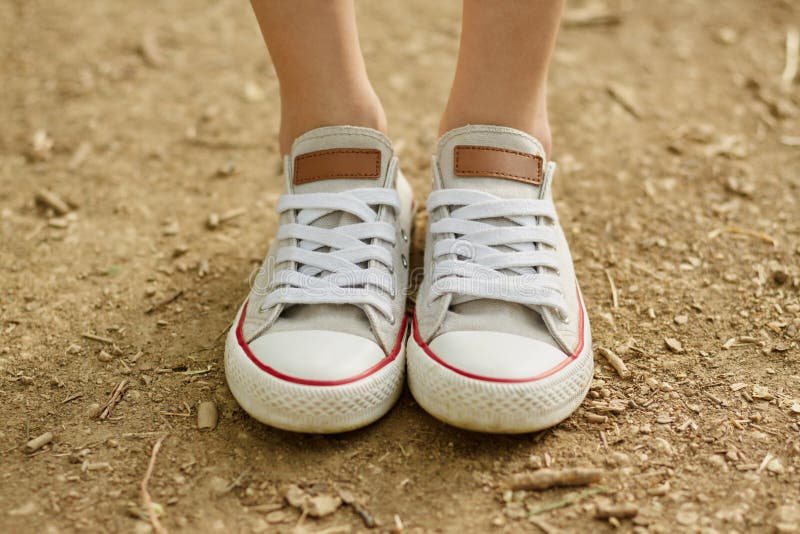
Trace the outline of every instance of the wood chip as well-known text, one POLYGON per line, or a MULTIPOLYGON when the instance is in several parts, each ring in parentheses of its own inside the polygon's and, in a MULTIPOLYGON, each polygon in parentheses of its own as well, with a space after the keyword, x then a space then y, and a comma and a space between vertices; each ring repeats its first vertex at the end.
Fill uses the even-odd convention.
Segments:
POLYGON ((598 349, 600 353, 608 362, 622 378, 630 378, 631 373, 622 359, 609 349, 604 347, 599 347, 598 349))
POLYGON ((680 325, 684 325, 688 323, 688 316, 686 315, 676 315, 673 320, 674 320, 675 324, 680 325))
POLYGON ((26 450, 28 453, 32 453, 38 450, 52 441, 54 436, 53 436, 52 432, 45 432, 37 437, 32 439, 26 443, 26 450))
POLYGON ((43 189, 40 190, 35 193, 35 202, 39 205, 53 210, 58 215, 66 215, 71 209, 67 202, 66 202, 54 193, 43 189))
POLYGON ((216 404, 212 401, 208 401, 204 402, 201 402, 198 407, 197 421, 198 429, 201 430, 212 430, 217 427, 218 419, 218 410, 216 404))
POLYGON ((635 517, 638 513, 638 507, 633 503, 611 504, 613 503, 602 503, 597 505, 595 516, 596 518, 601 519, 617 518, 619 519, 635 517))
POLYGON ((144 33, 139 47, 139 51, 146 63, 153 68, 159 68, 166 62, 158 43, 157 37, 154 31, 149 30, 144 33))
POLYGON ((664 341, 668 349, 673 352, 677 354, 683 353, 684 349, 681 342, 679 340, 672 338, 665 338, 664 341))
POLYGON ((585 418, 592 423, 603 424, 608 422, 609 417, 589 412, 585 414, 585 418))
POLYGON ((72 170, 76 170, 84 163, 91 153, 93 147, 87 142, 82 142, 77 148, 73 154, 68 164, 68 168, 72 170))
POLYGON ((774 399, 773 395, 769 393, 767 386, 755 385, 754 384, 752 396, 757 399, 770 401, 774 399))
POLYGON ((35 132, 31 141, 31 146, 28 156, 34 161, 48 161, 52 156, 52 151, 55 143, 46 131, 40 130, 35 132))
POLYGON ((571 468, 560 470, 555 470, 546 468, 531 472, 524 472, 511 475, 508 481, 510 488, 515 491, 520 490, 545 490, 553 487, 574 486, 581 486, 591 484, 599 481, 603 474, 603 470, 596 468, 571 468))
POLYGON ((783 90, 788 92, 791 88, 800 67, 800 31, 796 28, 792 28, 787 31, 785 49, 785 66, 781 76, 781 86, 783 90))

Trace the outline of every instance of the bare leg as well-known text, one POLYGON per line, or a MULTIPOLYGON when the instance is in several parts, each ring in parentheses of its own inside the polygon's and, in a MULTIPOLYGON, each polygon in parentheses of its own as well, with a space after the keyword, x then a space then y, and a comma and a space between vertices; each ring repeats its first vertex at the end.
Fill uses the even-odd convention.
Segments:
POLYGON ((464 0, 461 41, 455 77, 447 105, 440 124, 440 134, 455 128, 469 124, 486 124, 506 126, 524 131, 538 138, 549 154, 552 140, 547 116, 546 97, 547 76, 564 0, 506 0, 500 1, 464 0))
POLYGON ((370 127, 382 131, 386 131, 386 118, 381 105, 368 79, 358 39, 353 0, 251 0, 252 5, 276 70, 280 85, 281 105, 280 147, 283 154, 288 153, 295 138, 314 128, 333 125, 350 125, 370 127))

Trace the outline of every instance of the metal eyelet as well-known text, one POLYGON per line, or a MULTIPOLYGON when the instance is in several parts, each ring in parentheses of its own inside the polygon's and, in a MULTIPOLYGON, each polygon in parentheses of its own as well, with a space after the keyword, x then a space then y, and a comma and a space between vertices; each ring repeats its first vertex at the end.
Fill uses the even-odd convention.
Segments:
POLYGON ((408 241, 408 236, 404 229, 401 229, 401 234, 403 241, 408 241))
POLYGON ((394 326, 396 322, 394 314, 389 317, 389 321, 390 325, 394 326))
POLYGON ((405 255, 401 255, 401 261, 404 268, 406 268, 408 267, 408 263, 406 258, 405 255))

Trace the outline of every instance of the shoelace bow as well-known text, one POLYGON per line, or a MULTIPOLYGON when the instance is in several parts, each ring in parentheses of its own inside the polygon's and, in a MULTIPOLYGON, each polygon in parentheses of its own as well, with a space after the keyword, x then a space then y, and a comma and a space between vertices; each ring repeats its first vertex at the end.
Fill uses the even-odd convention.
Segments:
POLYGON ((429 213, 442 206, 449 210, 449 215, 431 224, 431 233, 442 237, 434 244, 431 300, 445 294, 453 295, 453 304, 479 299, 493 299, 522 304, 531 307, 550 307, 563 319, 568 311, 559 280, 559 266, 555 248, 557 244, 557 234, 554 224, 543 224, 544 220, 555 224, 557 217, 552 201, 535 199, 505 199, 481 191, 458 189, 446 189, 432 192, 427 201, 429 213))
POLYGON ((375 188, 362 188, 338 193, 285 194, 279 199, 277 211, 281 214, 291 210, 296 210, 295 222, 281 225, 276 238, 280 240, 294 240, 294 244, 281 246, 278 250, 276 264, 291 263, 290 267, 276 271, 267 289, 268 294, 263 303, 262 310, 279 304, 351 304, 372 306, 390 321, 394 320, 392 313, 392 299, 396 293, 392 252, 372 241, 381 240, 393 247, 396 241, 396 229, 394 225, 378 220, 380 206, 389 206, 397 214, 400 209, 399 197, 395 189, 375 188), (334 212, 343 212, 353 215, 359 222, 328 228, 312 225, 320 219, 334 212))

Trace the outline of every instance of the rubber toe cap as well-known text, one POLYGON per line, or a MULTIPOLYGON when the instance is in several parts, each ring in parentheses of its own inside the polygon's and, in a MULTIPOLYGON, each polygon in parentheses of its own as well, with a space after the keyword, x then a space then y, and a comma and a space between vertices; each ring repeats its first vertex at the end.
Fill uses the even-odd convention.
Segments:
POLYGON ((380 363, 386 356, 382 350, 375 342, 359 336, 339 332, 320 330, 304 330, 267 333, 250 342, 249 347, 252 354, 266 369, 281 378, 291 381, 301 381, 332 382, 356 379, 380 363))
POLYGON ((542 378, 566 362, 570 358, 558 348, 544 342, 521 336, 499 332, 457 331, 445 333, 435 338, 429 345, 430 350, 447 366, 456 371, 476 379, 484 379, 494 381, 524 381, 542 378))

